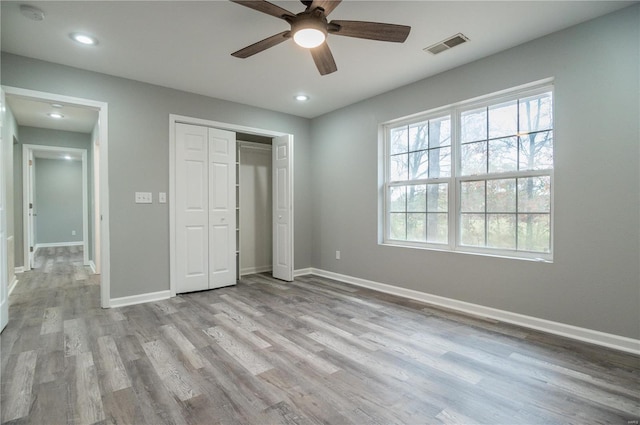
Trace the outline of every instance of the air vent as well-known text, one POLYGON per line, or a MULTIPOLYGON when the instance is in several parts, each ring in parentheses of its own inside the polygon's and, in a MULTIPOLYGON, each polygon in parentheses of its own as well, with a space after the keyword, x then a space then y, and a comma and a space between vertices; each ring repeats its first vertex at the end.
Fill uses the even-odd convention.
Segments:
POLYGON ((432 45, 424 49, 424 51, 427 51, 435 55, 442 52, 469 41, 469 38, 462 34, 463 33, 459 33, 442 41, 432 45))

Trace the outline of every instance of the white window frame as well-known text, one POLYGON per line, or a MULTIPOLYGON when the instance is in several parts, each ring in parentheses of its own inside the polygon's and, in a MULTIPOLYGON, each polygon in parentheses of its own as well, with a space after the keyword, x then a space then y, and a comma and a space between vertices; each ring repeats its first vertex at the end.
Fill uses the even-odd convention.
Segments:
POLYGON ((438 108, 387 122, 380 125, 381 145, 382 152, 380 165, 382 181, 381 188, 381 226, 380 245, 395 246, 508 258, 548 262, 553 262, 554 242, 554 194, 555 190, 554 179, 556 142, 555 97, 553 79, 548 79, 438 108), (460 117, 463 112, 537 95, 546 92, 552 92, 553 168, 544 170, 531 170, 481 174, 465 176, 459 175, 461 142, 459 137, 460 125, 460 117), (460 243, 460 225, 461 211, 460 188, 461 182, 532 177, 549 175, 550 181, 550 252, 538 252, 481 247, 465 246, 460 243), (390 137, 391 129, 413 124, 444 116, 449 115, 451 119, 451 176, 447 178, 412 180, 397 182, 390 182, 390 137), (390 209, 389 188, 395 186, 405 186, 409 181, 411 184, 448 183, 448 244, 440 244, 390 239, 390 209))

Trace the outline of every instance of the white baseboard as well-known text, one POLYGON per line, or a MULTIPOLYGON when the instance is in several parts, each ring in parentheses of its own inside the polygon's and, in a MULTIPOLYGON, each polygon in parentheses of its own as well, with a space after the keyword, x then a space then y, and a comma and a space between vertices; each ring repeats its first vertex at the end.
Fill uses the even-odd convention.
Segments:
POLYGON ((93 260, 90 260, 88 265, 91 269, 93 274, 96 274, 96 266, 93 260))
POLYGON ((77 246, 81 246, 85 243, 82 241, 76 241, 72 242, 68 242, 50 243, 44 243, 36 244, 35 249, 37 252, 37 249, 42 248, 56 247, 77 246))
POLYGON ((19 266, 21 267, 15 267, 14 272, 14 273, 19 274, 24 273, 24 266, 19 266))
POLYGON ((8 295, 12 295, 11 294, 16 287, 18 283, 18 280, 16 276, 13 276, 13 279, 10 285, 9 286, 8 291, 8 295))
POLYGON ((272 265, 268 265, 266 266, 254 267, 250 267, 244 268, 240 270, 240 276, 268 272, 272 271, 272 265))
POLYGON ((295 276, 310 274, 328 278, 390 294, 419 301, 476 316, 488 318, 577 340, 610 348, 634 354, 640 355, 640 340, 616 335, 539 318, 497 309, 413 290, 373 281, 313 268, 297 270, 295 276))
POLYGON ((302 276, 306 275, 313 274, 316 269, 310 268, 306 268, 302 269, 294 270, 294 274, 293 272, 294 277, 298 276, 302 276))
POLYGON ((110 299, 110 307, 114 308, 138 304, 150 302, 158 301, 170 298, 171 294, 170 290, 164 290, 166 291, 161 291, 150 293, 110 299))

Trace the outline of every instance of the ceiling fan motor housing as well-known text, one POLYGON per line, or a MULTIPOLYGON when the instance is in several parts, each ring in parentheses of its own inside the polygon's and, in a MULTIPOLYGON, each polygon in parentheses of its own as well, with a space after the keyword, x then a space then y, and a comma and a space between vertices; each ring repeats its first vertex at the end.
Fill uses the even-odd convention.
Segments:
POLYGON ((304 29, 313 29, 321 31, 326 36, 328 32, 328 22, 324 14, 321 9, 317 9, 307 12, 303 12, 288 20, 291 26, 292 35, 298 31, 304 29))

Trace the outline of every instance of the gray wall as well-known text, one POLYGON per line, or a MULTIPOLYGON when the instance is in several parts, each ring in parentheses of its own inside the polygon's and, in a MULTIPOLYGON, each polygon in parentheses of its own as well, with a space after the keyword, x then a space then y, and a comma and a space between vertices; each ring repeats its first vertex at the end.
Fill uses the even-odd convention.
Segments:
POLYGON ((640 7, 636 5, 621 11, 526 44, 331 113, 312 121, 313 193, 313 266, 322 269, 500 309, 633 338, 640 338, 640 256, 639 95, 640 7), (554 264, 548 264, 465 254, 383 246, 378 244, 378 125, 386 121, 542 79, 555 77, 555 189, 554 264), (342 260, 335 260, 335 250, 341 250, 342 260))
POLYGON ((133 201, 135 191, 151 191, 155 200, 159 191, 168 192, 169 176, 169 113, 183 115, 293 134, 295 139, 294 195, 295 199, 295 269, 311 267, 310 153, 309 120, 298 117, 170 89, 9 54, 2 53, 1 72, 3 85, 30 89, 107 102, 109 117, 108 138, 110 217, 111 298, 115 298, 165 290, 169 290, 169 204, 136 205, 133 201))
POLYGON ((34 210, 37 215, 35 220, 36 234, 36 244, 75 242, 83 241, 83 231, 82 162, 77 160, 35 158, 35 189, 34 210))
MULTIPOLYGON (((14 167, 13 171, 14 181, 14 195, 15 245, 15 261, 16 267, 24 266, 23 216, 22 156, 22 145, 27 144, 34 145, 64 147, 83 149, 87 149, 89 158, 91 146, 90 134, 38 128, 23 126, 19 126, 19 144, 14 147, 14 167)), ((89 189, 92 185, 92 164, 88 159, 87 168, 89 183, 89 189)), ((91 235, 92 224, 90 219, 89 224, 89 231, 90 243, 92 242, 91 235)), ((89 193, 89 199, 91 199, 91 190, 89 193)))

